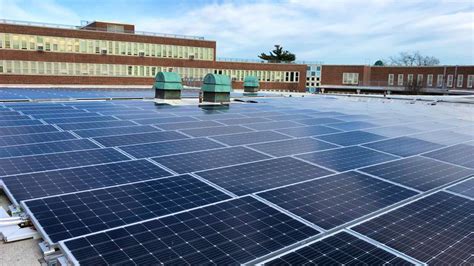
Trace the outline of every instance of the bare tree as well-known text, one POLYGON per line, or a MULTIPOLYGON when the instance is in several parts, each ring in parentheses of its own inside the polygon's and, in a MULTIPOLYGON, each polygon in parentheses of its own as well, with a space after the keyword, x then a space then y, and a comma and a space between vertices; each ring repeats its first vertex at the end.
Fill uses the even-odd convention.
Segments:
POLYGON ((389 60, 391 65, 404 66, 428 66, 439 65, 440 62, 439 59, 433 56, 425 56, 421 55, 419 51, 414 51, 416 52, 401 52, 398 56, 390 57, 389 60))

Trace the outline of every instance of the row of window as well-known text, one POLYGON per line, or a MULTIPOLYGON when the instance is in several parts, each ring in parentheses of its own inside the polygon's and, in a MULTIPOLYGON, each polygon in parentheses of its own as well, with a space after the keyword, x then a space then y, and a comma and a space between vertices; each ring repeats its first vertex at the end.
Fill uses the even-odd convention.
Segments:
MULTIPOLYGON (((426 78, 426 87, 433 87, 434 81, 434 74, 428 74, 426 78)), ((436 81, 436 87, 443 87, 444 83, 444 74, 438 74, 436 81)), ((458 74, 456 81, 456 87, 463 87, 464 75, 458 74)), ((447 75, 446 84, 447 87, 453 87, 454 79, 454 75, 449 74, 451 75, 447 75)), ((474 81, 474 75, 467 75, 467 87, 472 89, 474 81)), ((397 86, 404 86, 404 74, 397 74, 397 86)), ((417 74, 416 79, 416 83, 421 87, 423 83, 424 75, 422 74, 417 74)), ((395 85, 395 74, 388 74, 388 85, 395 85)), ((414 74, 407 74, 407 84, 413 84, 414 80, 414 74)))
POLYGON ((261 82, 299 82, 299 72, 277 71, 242 70, 220 69, 196 68, 175 67, 130 65, 108 64, 75 63, 57 62, 22 61, 12 60, 0 60, 0 74, 44 75, 106 76, 129 77, 154 77, 158 72, 162 71, 169 72, 173 71, 179 73, 183 79, 202 79, 206 74, 211 73, 222 74, 230 76, 234 80, 243 81, 244 77, 252 75, 258 77, 261 82))
POLYGON ((27 50, 35 50, 55 52, 70 53, 99 54, 106 54, 128 56, 139 56, 164 58, 185 59, 207 60, 212 61, 214 58, 214 48, 197 47, 170 45, 146 43, 115 41, 86 39, 70 38, 29 35, 4 33, 0 33, 0 48, 8 49, 27 50))
POLYGON ((343 84, 348 85, 357 85, 359 82, 359 73, 343 73, 343 84))

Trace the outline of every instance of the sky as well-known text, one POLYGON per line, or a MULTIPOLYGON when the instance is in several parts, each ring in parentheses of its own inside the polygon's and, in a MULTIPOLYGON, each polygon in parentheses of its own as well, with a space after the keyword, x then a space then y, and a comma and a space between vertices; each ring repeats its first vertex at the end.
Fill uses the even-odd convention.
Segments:
POLYGON ((124 22, 137 25, 135 30, 200 36, 217 41, 217 57, 256 59, 260 53, 270 51, 276 43, 296 54, 297 60, 318 61, 327 64, 371 64, 379 59, 386 59, 405 51, 419 51, 423 54, 440 58, 441 64, 460 65, 474 65, 474 0, 298 0, 276 1, 248 1, 166 0, 85 0, 81 1, 59 0, 0 0, 0 18, 74 25, 80 25, 80 20, 124 22))

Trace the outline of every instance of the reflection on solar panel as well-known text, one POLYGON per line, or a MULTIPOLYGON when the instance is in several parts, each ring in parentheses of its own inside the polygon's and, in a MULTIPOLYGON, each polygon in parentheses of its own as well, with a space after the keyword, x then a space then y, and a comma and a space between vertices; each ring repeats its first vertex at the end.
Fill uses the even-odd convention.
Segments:
POLYGON ((246 128, 247 127, 257 130, 265 130, 278 129, 296 127, 300 127, 303 125, 302 124, 291 121, 278 121, 274 122, 267 122, 250 124, 246 124, 246 128))
POLYGON ((270 116, 266 118, 271 119, 275 121, 295 120, 302 119, 311 119, 312 117, 307 115, 297 114, 284 114, 286 115, 270 116))
POLYGON ((379 163, 387 161, 396 159, 396 157, 361 147, 357 146, 352 146, 354 147, 349 147, 336 149, 325 151, 311 153, 302 155, 298 155, 297 157, 316 164, 339 171, 345 171, 379 163))
POLYGON ((252 131, 250 129, 236 125, 237 126, 223 126, 219 127, 203 128, 190 129, 182 130, 183 133, 196 137, 212 136, 219 135, 231 134, 247 132, 252 131))
POLYGON ((140 144, 136 145, 124 146, 120 147, 120 149, 137 158, 142 158, 160 156, 181 153, 203 150, 212 149, 223 147, 224 146, 208 139, 204 138, 196 138, 194 139, 188 139, 172 141, 153 143, 140 144))
POLYGON ((47 198, 30 200, 24 202, 37 222, 48 236, 52 243, 66 239, 152 218, 192 208, 227 199, 229 196, 189 175, 178 176, 123 185, 47 198))
POLYGON ((73 130, 86 129, 99 128, 114 127, 129 126, 136 125, 136 124, 130 121, 104 121, 100 122, 89 122, 79 123, 67 124, 63 124, 57 125, 64 130, 73 130))
POLYGON ((386 251, 374 245, 356 237, 346 232, 341 232, 310 244, 265 263, 270 266, 297 265, 381 265, 414 265, 404 259, 386 251))
POLYGON ((206 151, 196 152, 184 154, 166 156, 153 158, 153 160, 178 173, 185 173, 227 166, 231 165, 257 161, 270 158, 269 157, 255 151, 242 147, 232 147, 230 148, 217 149, 206 151))
POLYGON ((343 122, 343 121, 338 119, 332 118, 309 118, 311 119, 296 120, 296 122, 307 125, 318 125, 332 123, 343 122))
POLYGON ((0 136, 16 135, 25 134, 39 133, 48 132, 58 131, 56 128, 50 125, 37 125, 33 126, 28 126, 8 127, 0 127, 0 136))
POLYGON ((183 139, 188 138, 188 137, 180 133, 172 131, 164 131, 160 132, 153 132, 133 134, 113 136, 109 136, 94 138, 97 141, 103 145, 109 147, 116 146, 137 144, 154 142, 174 140, 183 139))
POLYGON ((328 126, 330 126, 337 129, 349 131, 354 130, 363 129, 367 128, 376 127, 376 125, 368 122, 358 121, 355 121, 351 122, 347 122, 331 124, 328 126))
POLYGON ((143 265, 161 264, 176 265, 181 264, 194 265, 212 262, 217 265, 242 264, 317 234, 317 231, 305 225, 250 197, 244 197, 171 216, 101 233, 64 242, 62 246, 67 248, 77 262, 84 265, 132 263, 143 265))
POLYGON ((140 126, 136 125, 138 126, 119 127, 115 128, 104 128, 94 129, 78 130, 73 132, 80 136, 85 138, 92 137, 99 137, 117 135, 122 135, 138 133, 156 132, 161 131, 161 130, 151 126, 145 125, 147 126, 140 126))
POLYGON ((355 145, 363 143, 371 142, 383 139, 386 137, 362 131, 352 131, 350 132, 346 132, 328 135, 320 136, 317 138, 320 139, 340 145, 345 146, 355 145))
POLYGON ((462 195, 470 197, 474 199, 474 178, 472 178, 465 181, 459 183, 449 188, 448 189, 448 190, 459 194, 462 195))
POLYGON ((472 140, 474 140, 474 136, 470 136, 458 133, 448 130, 441 130, 437 131, 417 134, 415 135, 410 136, 410 137, 419 139, 436 143, 443 145, 452 145, 472 140))
POLYGON ((18 126, 35 125, 40 125, 44 124, 40 121, 38 120, 3 120, 5 121, 0 121, 0 127, 9 127, 18 126))
POLYGON ((294 137, 299 137, 314 136, 328 134, 340 132, 340 130, 335 129, 323 126, 307 126, 303 127, 299 127, 282 129, 275 130, 284 134, 290 135, 294 137))
POLYGON ((426 158, 416 156, 361 169, 361 171, 401 184, 423 191, 427 191, 452 182, 468 176, 474 174, 474 171, 426 158))
POLYGON ((215 136, 211 138, 231 146, 236 145, 250 144, 255 143, 280 140, 289 139, 290 137, 271 131, 260 131, 258 132, 252 132, 236 134, 229 135, 215 136))
POLYGON ((139 181, 152 179, 171 175, 170 173, 155 165, 145 160, 138 160, 136 161, 129 161, 76 168, 51 171, 4 177, 2 179, 12 197, 18 202, 22 200, 62 194, 128 183, 139 181))
POLYGON ((0 176, 19 174, 50 170, 73 167, 97 164, 119 161, 128 160, 129 158, 113 149, 97 149, 93 150, 77 151, 50 154, 38 155, 0 159, 0 176))
POLYGON ((433 265, 459 265, 464 264, 468 265, 474 263, 474 245, 472 245, 474 238, 472 231, 474 220, 472 213, 474 209, 474 201, 444 192, 438 192, 361 224, 352 229, 423 262, 433 265))
POLYGON ((332 172, 290 157, 274 159, 259 162, 244 164, 196 173, 200 176, 237 195, 243 195, 264 190, 324 176, 332 173, 332 172))
POLYGON ((250 146, 252 148, 266 153, 276 157, 295 154, 324 150, 328 149, 337 148, 338 146, 334 145, 314 139, 310 138, 302 138, 300 139, 295 139, 279 141, 259 144, 255 144, 250 146))
POLYGON ((408 127, 402 126, 385 126, 387 127, 372 128, 368 129, 364 129, 365 132, 368 132, 387 137, 397 137, 401 136, 415 133, 419 132, 419 130, 408 127))
POLYGON ((399 138, 391 139, 363 145, 380 151, 381 151, 405 157, 420 154, 429 151, 441 148, 444 146, 438 144, 417 139, 408 137, 401 137, 399 138))
POLYGON ((351 121, 368 120, 374 120, 374 117, 366 115, 340 115, 342 116, 338 116, 335 118, 340 119, 346 121, 351 121))
POLYGON ((41 154, 79 150, 93 149, 99 147, 91 141, 84 139, 76 139, 74 140, 68 140, 52 142, 30 144, 24 145, 13 146, 5 147, 0 148, 0 158, 14 157, 41 154))
POLYGON ((73 139, 77 139, 73 135, 67 132, 52 132, 48 133, 29 134, 21 135, 13 135, 0 137, 0 147, 5 147, 9 146, 29 144, 55 141, 73 139))
POLYGON ((406 199, 417 194, 416 192, 355 172, 349 172, 302 183, 260 193, 258 195, 288 211, 327 230, 336 227, 363 216, 406 199))
POLYGON ((467 167, 474 169, 474 146, 465 144, 460 144, 453 146, 449 147, 439 150, 428 153, 423 155, 424 156, 455 164, 467 167))

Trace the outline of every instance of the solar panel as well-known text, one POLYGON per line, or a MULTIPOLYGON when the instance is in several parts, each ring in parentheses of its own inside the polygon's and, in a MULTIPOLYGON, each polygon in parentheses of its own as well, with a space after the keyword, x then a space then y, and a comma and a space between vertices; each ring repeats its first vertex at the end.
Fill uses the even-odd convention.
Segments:
POLYGON ((32 119, 29 116, 21 115, 20 114, 16 115, 2 115, 5 113, 0 111, 0 121, 20 120, 27 120, 32 119))
POLYGON ((152 157, 182 153, 196 151, 212 149, 223 147, 224 146, 208 139, 204 138, 196 138, 194 139, 188 139, 172 141, 154 143, 138 144, 139 145, 121 146, 120 148, 129 154, 137 158, 141 158, 152 157))
POLYGON ((84 138, 93 137, 100 137, 118 135, 124 135, 138 133, 157 132, 161 131, 161 130, 151 126, 147 125, 140 126, 136 125, 138 126, 131 126, 111 128, 104 128, 92 129, 80 130, 74 131, 74 133, 84 138))
POLYGON ((300 127, 303 125, 302 124, 291 121, 277 121, 273 122, 266 122, 250 124, 246 124, 246 128, 247 127, 257 130, 267 130, 278 129, 296 127, 300 127))
POLYGON ((361 171, 401 184, 423 191, 427 191, 466 177, 470 175, 474 174, 474 170, 469 170, 464 168, 426 158, 416 156, 365 168, 361 169, 361 171))
POLYGON ((429 151, 441 148, 444 146, 439 144, 408 137, 400 137, 392 139, 386 140, 363 145, 374 149, 385 152, 404 157, 420 154, 429 151))
POLYGON ((325 117, 321 118, 312 118, 300 120, 296 120, 296 122, 306 125, 319 125, 333 123, 343 122, 342 120, 336 119, 334 118, 325 117))
POLYGON ((420 132, 420 130, 419 130, 404 126, 387 126, 383 127, 377 128, 364 129, 365 132, 367 132, 387 137, 398 137, 415 133, 420 132))
POLYGON ((38 119, 47 119, 66 118, 74 118, 91 117, 95 117, 99 115, 96 113, 90 112, 92 113, 64 113, 58 114, 54 113, 42 114, 32 114, 30 115, 38 119))
POLYGON ((244 127, 236 125, 234 126, 225 126, 206 128, 202 128, 190 129, 182 130, 182 132, 188 135, 195 137, 203 137, 208 136, 223 135, 241 133, 245 132, 249 132, 253 130, 251 130, 245 127, 244 127))
POLYGON ((337 148, 338 146, 334 145, 314 139, 310 138, 302 138, 300 139, 295 139, 278 141, 251 145, 250 147, 252 148, 277 157, 288 155, 304 153, 308 152, 319 151, 328 149, 337 148))
POLYGON ((64 130, 75 130, 86 129, 101 128, 118 127, 127 126, 131 126, 136 125, 136 124, 130 121, 101 121, 97 122, 87 122, 79 123, 67 124, 63 124, 57 125, 64 130))
POLYGON ((167 117, 159 118, 161 117, 142 119, 135 119, 134 121, 142 125, 161 124, 165 123, 182 122, 197 121, 195 118, 183 116, 179 116, 181 117, 167 117))
POLYGON ((334 134, 321 136, 317 137, 317 138, 343 146, 347 146, 360 144, 380 140, 385 138, 385 137, 371 133, 366 132, 362 131, 351 131, 349 132, 338 133, 334 134))
POLYGON ((305 182, 281 188, 260 193, 258 195, 267 200, 296 215, 324 229, 328 230, 344 224, 416 195, 418 193, 411 190, 355 172, 354 171, 305 182))
POLYGON ((35 125, 33 126, 27 126, 7 127, 0 127, 0 134, 3 138, 3 136, 16 135, 27 134, 40 133, 58 131, 56 128, 50 125, 35 125))
POLYGON ((299 114, 283 114, 285 115, 272 116, 266 117, 275 121, 295 120, 309 119, 313 118, 311 116, 299 114))
POLYGON ((41 121, 37 120, 3 120, 5 121, 0 121, 0 127, 10 127, 19 126, 36 125, 43 125, 43 123, 41 121))
POLYGON ((264 142, 288 139, 291 137, 271 131, 260 131, 258 132, 252 132, 236 134, 229 135, 215 136, 211 138, 231 146, 248 144, 264 142))
POLYGON ((260 117, 253 117, 251 118, 239 118, 220 120, 216 120, 220 123, 222 123, 226 125, 232 125, 247 124, 251 123, 268 122, 272 120, 266 118, 260 117))
POLYGON ((18 174, 36 172, 81 166, 128 160, 129 158, 114 149, 96 149, 94 150, 77 151, 49 154, 28 156, 11 158, 6 158, 0 159, 0 177, 2 176, 18 174))
POLYGON ((128 184, 94 190, 25 201, 24 202, 33 216, 35 220, 52 243, 62 240, 140 221, 173 213, 227 199, 229 196, 189 175, 182 175, 173 177, 128 184))
POLYGON ((243 195, 277 187, 328 175, 333 173, 324 169, 301 161, 290 157, 283 157, 269 160, 244 164, 217 169, 200 172, 197 173, 199 176, 237 195, 243 195))
POLYGON ((474 140, 474 136, 471 136, 454 132, 455 131, 445 130, 439 130, 439 131, 420 133, 421 134, 411 135, 410 137, 419 139, 443 145, 452 145, 473 140, 474 140))
POLYGON ((474 208, 474 201, 444 192, 438 192, 375 218, 354 227, 354 230, 392 248, 404 253, 420 261, 433 265, 459 265, 464 264, 468 265, 474 263, 474 251, 472 227, 474 223, 472 212, 474 208))
POLYGON ((211 127, 222 126, 222 124, 212 121, 197 121, 193 122, 186 122, 172 123, 160 124, 156 126, 164 130, 177 130, 181 129, 200 128, 211 127))
POLYGON ((193 265, 208 263, 220 265, 242 264, 260 257, 319 233, 319 232, 262 203, 251 197, 244 197, 159 219, 155 219, 150 221, 76 239, 63 242, 61 246, 69 251, 75 261, 83 265, 133 263, 141 265, 167 264, 172 265, 184 264, 193 265))
POLYGON ((85 110, 71 109, 30 109, 28 110, 21 110, 22 113, 29 115, 33 115, 38 114, 38 115, 51 114, 79 114, 87 112, 85 110))
POLYGON ((28 174, 4 177, 2 180, 13 199, 19 202, 23 200, 43 197, 104 187, 146 180, 168 176, 172 175, 171 174, 154 164, 145 160, 137 160, 133 161, 129 161, 105 164, 68 169, 58 170, 28 174))
POLYGON ((295 137, 299 137, 314 136, 328 134, 340 132, 340 130, 334 129, 329 127, 321 126, 307 126, 303 127, 299 127, 282 129, 275 130, 278 132, 295 137))
POLYGON ((73 135, 67 132, 50 132, 48 133, 29 134, 21 135, 16 135, 4 136, 0 137, 0 147, 5 147, 9 146, 39 143, 57 141, 61 140, 76 139, 73 135))
POLYGON ((349 147, 342 148, 299 155, 297 157, 310 162, 339 171, 345 171, 359 168, 365 166, 376 164, 387 161, 396 159, 396 157, 357 146, 349 147))
POLYGON ((103 145, 108 147, 126 145, 127 145, 156 142, 173 140, 182 139, 188 138, 188 137, 180 133, 173 131, 163 131, 159 132, 153 132, 132 134, 112 136, 108 136, 93 138, 97 141, 103 145))
POLYGON ((471 179, 466 180, 455 185, 447 189, 449 191, 455 192, 455 193, 469 197, 473 199, 474 199, 474 178, 469 178, 471 179))
POLYGON ((209 120, 214 120, 231 119, 244 118, 246 117, 240 114, 236 114, 218 113, 212 113, 209 115, 195 115, 194 117, 200 120, 206 121, 209 120))
POLYGON ((362 115, 358 114, 360 115, 347 115, 337 116, 337 119, 340 119, 346 121, 353 121, 368 120, 372 120, 376 119, 372 116, 366 115, 362 115))
POLYGON ((105 121, 109 121, 118 120, 118 119, 111 116, 86 116, 84 117, 80 117, 70 118, 72 117, 64 118, 52 118, 44 119, 46 123, 55 124, 66 124, 75 123, 88 122, 105 121))
POLYGON ((178 173, 185 173, 198 171, 237 164, 256 161, 271 158, 267 156, 255 151, 242 147, 232 147, 228 148, 216 149, 207 151, 195 152, 184 154, 166 156, 153 158, 153 160, 178 173))
POLYGON ((0 158, 4 158, 42 154, 70 151, 79 150, 94 149, 99 147, 89 140, 83 139, 75 139, 73 140, 68 140, 52 142, 38 143, 5 147, 0 148, 0 158))
POLYGON ((474 150, 474 146, 466 144, 460 144, 453 146, 449 147, 428 153, 423 155, 424 156, 455 164, 467 167, 474 169, 474 156, 473 158, 474 150))
MULTIPOLYGON (((131 111, 125 111, 127 112, 117 114, 115 111, 114 116, 124 120, 138 119, 153 118, 167 117, 171 117, 174 115, 167 113, 160 113, 138 110, 140 111, 129 112, 131 111)), ((109 114, 109 112, 105 112, 103 111, 100 113, 105 114, 109 114)))
POLYGON ((365 241, 349 233, 343 231, 336 234, 304 246, 298 249, 266 262, 263 264, 268 266, 297 265, 414 265, 414 264, 383 249, 375 245, 365 241))
POLYGON ((368 128, 377 127, 377 125, 368 122, 360 121, 353 121, 351 122, 345 122, 341 123, 329 124, 329 126, 337 129, 349 131, 355 130, 368 128))

